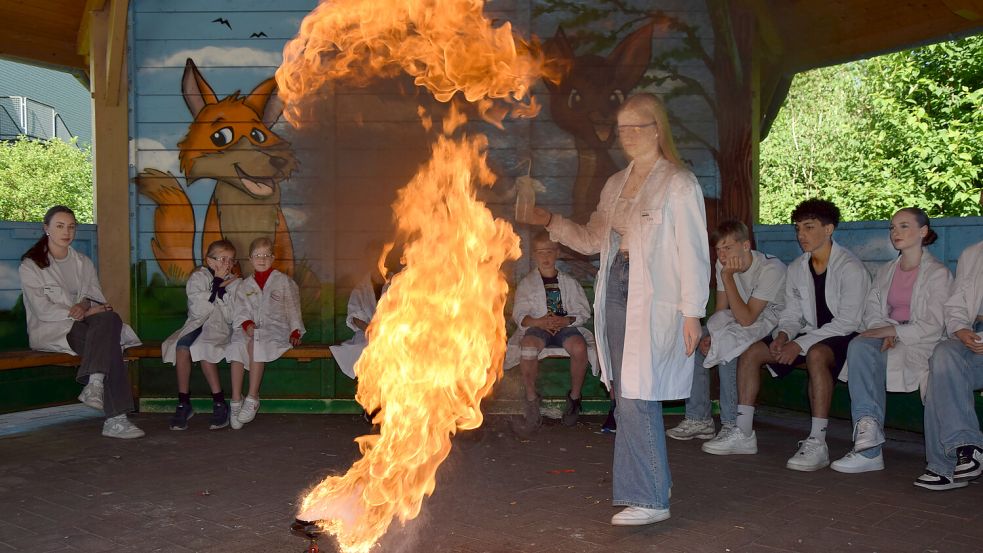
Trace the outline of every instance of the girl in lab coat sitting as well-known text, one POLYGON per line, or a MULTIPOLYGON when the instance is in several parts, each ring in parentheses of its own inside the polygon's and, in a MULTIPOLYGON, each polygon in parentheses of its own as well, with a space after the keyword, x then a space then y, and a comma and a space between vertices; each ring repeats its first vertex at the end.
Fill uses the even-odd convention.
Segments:
POLYGON ((625 101, 617 117, 619 141, 631 164, 608 179, 595 212, 584 225, 537 207, 529 222, 545 225, 552 238, 585 255, 601 253, 594 308, 599 362, 604 382, 613 380, 617 403, 618 430, 615 443, 612 505, 627 507, 612 517, 613 525, 645 525, 669 519, 670 479, 661 402, 686 398, 690 393, 694 364, 694 351, 701 337, 700 318, 704 316, 709 293, 710 259, 703 194, 695 177, 680 160, 672 138, 664 105, 652 94, 639 94, 625 101))
POLYGON ((135 409, 122 349, 141 344, 134 332, 112 309, 102 292, 92 260, 70 247, 75 237, 77 224, 74 212, 65 206, 58 205, 50 208, 44 216, 44 235, 23 255, 19 270, 31 349, 80 355, 82 361, 76 376, 78 382, 85 385, 78 399, 87 406, 103 411, 106 417, 102 432, 102 436, 126 439, 141 438, 145 433, 126 418, 127 414, 135 409))
POLYGON ((262 237, 254 240, 250 246, 249 257, 255 272, 238 285, 233 306, 233 344, 229 352, 233 398, 231 404, 231 427, 236 430, 253 420, 260 406, 259 391, 266 363, 274 361, 293 346, 299 345, 306 330, 302 321, 298 286, 290 277, 272 268, 274 258, 272 240, 262 237), (242 386, 246 367, 250 372, 248 396, 242 398, 242 386))
POLYGON ((935 242, 937 235, 931 228, 928 216, 922 209, 914 207, 899 210, 891 219, 890 236, 892 244, 899 252, 899 257, 879 267, 867 296, 863 316, 863 331, 849 343, 847 355, 847 368, 841 373, 840 380, 848 380, 854 429, 854 443, 852 449, 842 458, 830 464, 832 469, 844 473, 860 473, 884 469, 882 446, 885 440, 883 429, 886 405, 886 392, 909 392, 920 389, 925 393, 929 374, 929 360, 935 347, 943 338, 944 328, 943 306, 948 298, 952 279, 950 270, 926 250, 926 246, 935 242))
MULTIPOLYGON (((184 325, 169 337, 162 345, 162 361, 176 365, 178 388, 178 406, 170 421, 170 430, 185 430, 194 412, 190 402, 190 378, 192 363, 200 360, 202 371, 212 393, 213 409, 208 429, 215 430, 228 426, 230 421, 230 406, 221 387, 217 364, 225 358, 232 334, 232 305, 239 279, 233 272, 236 256, 235 246, 229 240, 218 240, 209 244, 204 265, 193 272, 186 283, 186 291, 188 302, 188 318, 184 325)), ((239 372, 243 370, 241 363, 233 362, 239 364, 239 372)))

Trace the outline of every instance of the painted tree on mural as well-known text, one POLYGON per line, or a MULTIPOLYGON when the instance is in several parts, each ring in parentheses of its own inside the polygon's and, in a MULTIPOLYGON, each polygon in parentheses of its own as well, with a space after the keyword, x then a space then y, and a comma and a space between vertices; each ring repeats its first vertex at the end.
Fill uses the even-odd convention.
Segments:
MULTIPOLYGON (((750 119, 751 96, 750 75, 750 42, 752 35, 752 18, 747 14, 736 14, 725 3, 711 0, 707 3, 714 37, 712 50, 708 50, 696 26, 666 12, 620 0, 601 0, 591 3, 578 3, 561 0, 544 0, 534 10, 535 15, 562 14, 561 24, 585 51, 600 52, 610 48, 632 29, 649 24, 654 25, 656 37, 668 33, 681 36, 680 46, 654 54, 649 64, 650 70, 639 82, 638 88, 656 87, 669 89, 663 96, 667 101, 680 96, 695 96, 703 99, 717 124, 717 142, 696 132, 682 118, 670 113, 671 123, 681 137, 699 143, 714 156, 721 178, 721 195, 717 216, 738 218, 752 224, 752 145, 750 119), (682 62, 697 59, 713 75, 715 83, 727 83, 711 90, 701 81, 687 74, 682 62), (618 24, 604 27, 598 23, 610 20, 612 13, 620 14, 618 24)), ((713 205, 708 205, 708 217, 714 220, 713 205)))

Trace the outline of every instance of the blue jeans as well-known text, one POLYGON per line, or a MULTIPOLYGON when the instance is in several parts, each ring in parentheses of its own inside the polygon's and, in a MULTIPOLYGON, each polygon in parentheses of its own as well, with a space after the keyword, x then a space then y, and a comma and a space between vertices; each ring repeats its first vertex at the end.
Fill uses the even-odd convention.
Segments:
MULTIPOLYGON (((705 359, 698 346, 695 352, 695 360, 693 382, 690 396, 685 402, 685 418, 692 420, 704 421, 711 420, 712 413, 709 389, 709 370, 702 365, 705 359)), ((738 394, 736 377, 738 357, 729 362, 718 364, 718 370, 720 385, 720 419, 722 424, 731 425, 736 424, 738 394)))
MULTIPOLYGON (((974 354, 957 339, 950 339, 937 344, 930 361, 930 372, 925 402, 924 424, 925 430, 925 445, 928 470, 951 479, 956 465, 957 457, 956 451, 959 447, 971 445, 983 448, 983 439, 975 409, 975 390, 983 388, 983 354, 974 354)), ((976 323, 976 332, 983 330, 983 324, 976 323)))
POLYGON ((628 290, 628 262, 619 255, 611 266, 606 292, 606 335, 609 345, 616 398, 616 416, 618 427, 615 442, 613 469, 613 496, 612 505, 664 509, 669 508, 669 493, 672 483, 669 469, 661 402, 630 399, 621 397, 621 368, 624 344, 628 290))
MULTIPOLYGON (((880 351, 883 342, 882 338, 869 338, 857 336, 848 345, 847 362, 849 368, 848 383, 853 427, 856 428, 857 422, 864 417, 873 417, 883 431, 885 416, 886 391, 887 351, 880 351)), ((873 458, 881 453, 882 444, 861 452, 865 458, 873 458)))

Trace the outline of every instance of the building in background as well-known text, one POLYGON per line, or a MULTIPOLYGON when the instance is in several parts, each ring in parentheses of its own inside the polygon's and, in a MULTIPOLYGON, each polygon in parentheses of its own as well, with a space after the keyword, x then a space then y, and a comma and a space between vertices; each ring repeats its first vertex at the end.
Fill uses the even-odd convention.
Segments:
POLYGON ((77 80, 75 76, 67 72, 0 59, 0 140, 11 140, 23 135, 39 139, 57 138, 68 141, 72 137, 77 137, 77 144, 81 148, 91 145, 92 137, 91 120, 92 116, 91 97, 87 88, 77 80))

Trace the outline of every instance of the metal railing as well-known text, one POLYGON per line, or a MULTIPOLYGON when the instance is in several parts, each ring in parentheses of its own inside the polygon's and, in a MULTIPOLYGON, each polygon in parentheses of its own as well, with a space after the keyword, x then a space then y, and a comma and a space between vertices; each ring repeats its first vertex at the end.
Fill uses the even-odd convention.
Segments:
POLYGON ((73 135, 60 115, 54 107, 23 96, 0 96, 0 140, 12 140, 22 135, 32 138, 47 140, 55 138, 70 142, 73 135))

